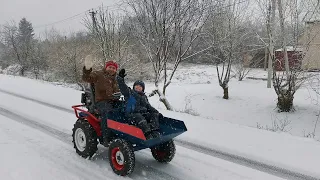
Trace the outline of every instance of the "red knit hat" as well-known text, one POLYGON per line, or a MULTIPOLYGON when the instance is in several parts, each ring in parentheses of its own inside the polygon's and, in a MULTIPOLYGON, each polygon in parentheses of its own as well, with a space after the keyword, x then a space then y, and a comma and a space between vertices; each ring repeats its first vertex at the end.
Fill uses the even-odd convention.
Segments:
POLYGON ((107 68, 109 66, 114 66, 116 69, 117 71, 118 67, 118 64, 115 62, 111 60, 111 61, 106 62, 105 68, 107 68))

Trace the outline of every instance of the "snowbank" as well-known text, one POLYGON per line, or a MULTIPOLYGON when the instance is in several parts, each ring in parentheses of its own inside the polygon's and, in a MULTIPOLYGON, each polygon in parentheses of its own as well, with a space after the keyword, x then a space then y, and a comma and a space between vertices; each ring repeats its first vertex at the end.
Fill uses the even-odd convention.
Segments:
POLYGON ((167 116, 182 120, 185 122, 188 129, 188 132, 178 137, 179 139, 221 151, 247 158, 270 165, 313 176, 314 177, 320 178, 320 143, 311 139, 297 137, 284 133, 276 133, 268 131, 234 124, 222 121, 214 120, 210 120, 193 116, 186 114, 163 111, 163 114, 167 116))
POLYGON ((15 65, 11 65, 4 69, 2 71, 3 74, 12 75, 19 75, 19 74, 21 70, 22 66, 18 64, 13 64, 15 65))

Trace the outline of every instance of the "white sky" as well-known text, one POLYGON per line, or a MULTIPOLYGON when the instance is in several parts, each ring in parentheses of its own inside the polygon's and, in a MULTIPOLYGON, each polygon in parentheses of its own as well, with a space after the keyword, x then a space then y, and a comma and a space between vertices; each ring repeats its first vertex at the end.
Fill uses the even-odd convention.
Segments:
POLYGON ((36 35, 38 35, 46 29, 50 30, 53 27, 63 33, 80 30, 85 28, 81 23, 82 19, 86 16, 84 11, 94 8, 96 8, 101 5, 108 6, 112 6, 111 9, 116 11, 116 4, 120 2, 120 0, 0 0, 0 25, 2 25, 9 21, 14 20, 18 25, 18 23, 22 17, 26 17, 27 20, 31 22, 34 28, 36 35), (51 25, 45 26, 45 25, 53 23, 73 16, 80 13, 83 13, 80 15, 65 21, 51 25))
MULTIPOLYGON (((77 31, 85 28, 82 23, 83 19, 86 15, 85 11, 94 8, 96 8, 101 5, 107 6, 111 6, 111 10, 115 11, 119 11, 116 5, 122 0, 0 0, 0 25, 2 25, 9 21, 14 20, 17 25, 22 17, 26 17, 32 24, 35 30, 36 36, 43 35, 43 33, 46 29, 49 30, 53 27, 58 30, 63 34, 67 34, 71 32, 77 31), (83 13, 80 15, 62 22, 56 23, 55 22, 71 17, 80 13, 83 13)), ((257 5, 255 0, 250 0, 250 4, 248 8, 253 10, 247 11, 252 13, 251 18, 258 18, 261 11, 257 5)))

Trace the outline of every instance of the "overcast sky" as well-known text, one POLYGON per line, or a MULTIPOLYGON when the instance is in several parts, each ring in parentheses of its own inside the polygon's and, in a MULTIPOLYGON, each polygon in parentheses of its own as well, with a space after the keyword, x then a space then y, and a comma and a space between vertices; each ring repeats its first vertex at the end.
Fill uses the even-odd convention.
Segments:
POLYGON ((18 23, 22 17, 26 17, 27 20, 31 22, 37 35, 42 32, 46 29, 50 29, 53 27, 64 33, 72 31, 76 31, 85 28, 81 23, 82 19, 86 16, 84 11, 97 7, 103 4, 105 6, 112 6, 111 9, 116 10, 116 5, 121 0, 0 0, 0 25, 4 24, 8 21, 13 20, 18 23), (73 16, 80 13, 83 13, 80 15, 65 21, 51 25, 47 25, 73 16))

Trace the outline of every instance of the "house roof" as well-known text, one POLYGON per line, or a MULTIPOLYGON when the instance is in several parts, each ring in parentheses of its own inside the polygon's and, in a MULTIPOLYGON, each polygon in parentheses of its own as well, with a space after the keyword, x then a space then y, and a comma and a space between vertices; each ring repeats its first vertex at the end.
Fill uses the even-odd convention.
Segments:
MULTIPOLYGON (((287 51, 303 51, 303 48, 301 47, 287 46, 286 47, 287 51)), ((279 48, 281 49, 274 50, 277 51, 283 51, 283 48, 279 48)))
POLYGON ((306 24, 313 24, 320 23, 320 20, 319 19, 315 19, 313 20, 305 21, 306 24))

